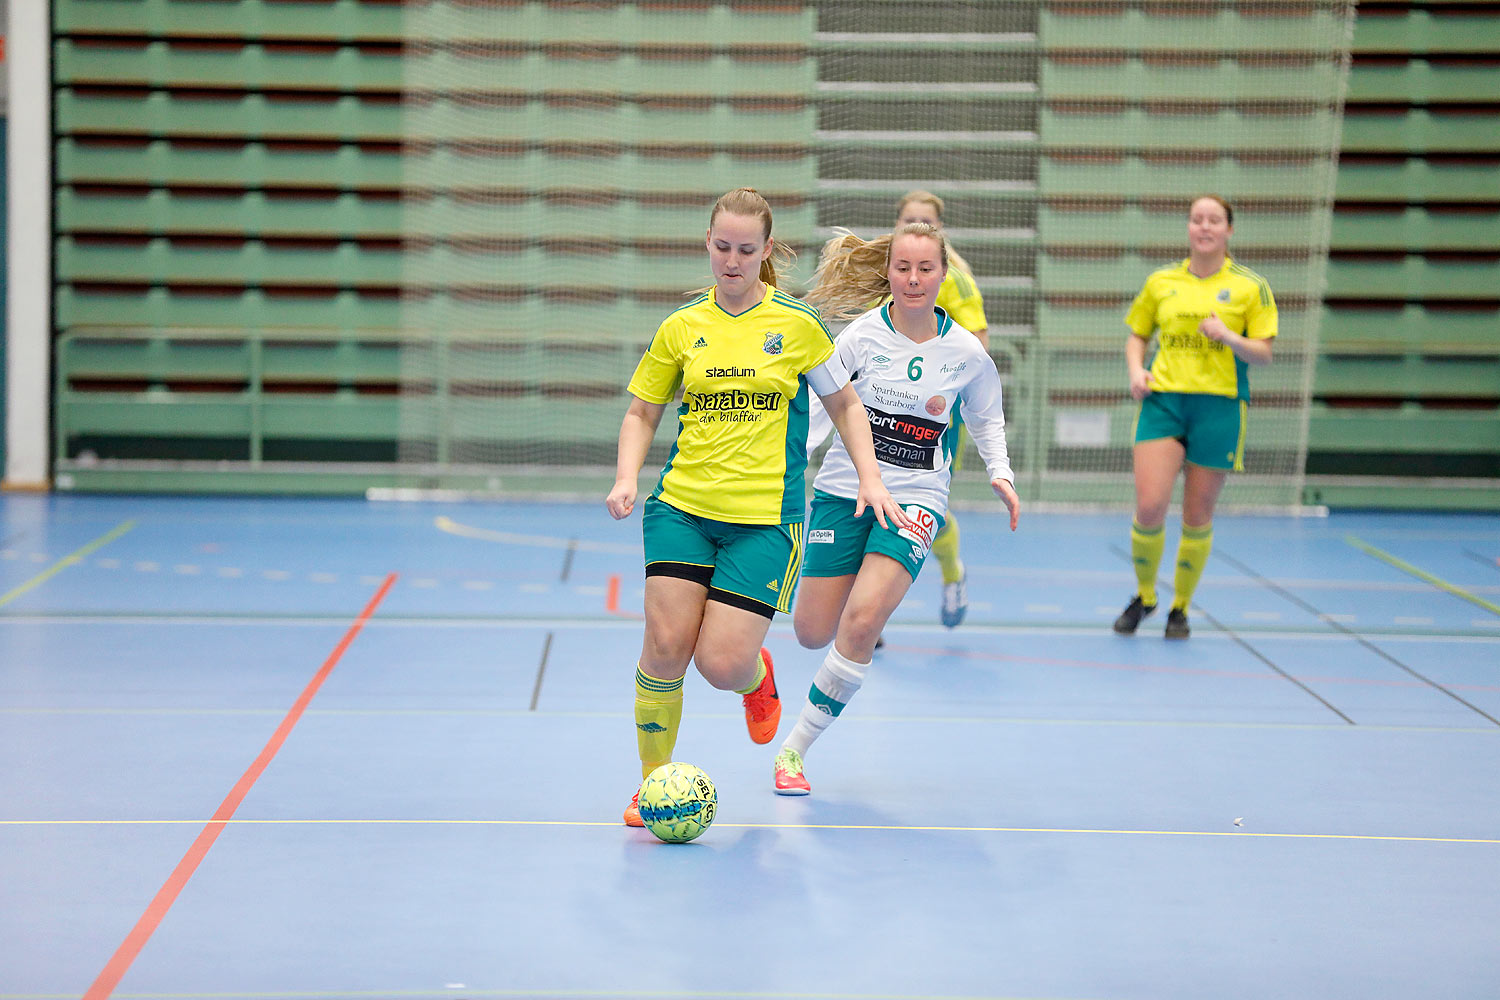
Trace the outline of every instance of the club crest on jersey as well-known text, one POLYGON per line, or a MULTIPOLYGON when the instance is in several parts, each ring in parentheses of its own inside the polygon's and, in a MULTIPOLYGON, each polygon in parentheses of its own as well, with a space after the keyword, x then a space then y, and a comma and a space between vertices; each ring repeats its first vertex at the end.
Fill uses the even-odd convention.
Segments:
POLYGON ((765 353, 772 356, 777 356, 783 353, 782 333, 767 332, 765 335, 765 341, 762 348, 765 353))
POLYGON ((1218 291, 1216 298, 1222 302, 1228 302, 1230 298, 1230 290, 1227 288, 1223 288, 1218 291))

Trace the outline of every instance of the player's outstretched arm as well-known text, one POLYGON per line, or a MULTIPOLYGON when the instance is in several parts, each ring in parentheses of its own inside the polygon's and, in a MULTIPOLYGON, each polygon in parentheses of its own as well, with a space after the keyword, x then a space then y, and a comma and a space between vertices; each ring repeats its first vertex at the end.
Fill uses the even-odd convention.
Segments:
POLYGON ((911 522, 898 502, 890 495, 881 478, 867 415, 852 384, 847 383, 837 392, 820 398, 839 433, 859 477, 859 486, 855 512, 856 517, 862 516, 866 506, 871 508, 882 527, 887 527, 887 517, 901 527, 911 527, 911 522))
POLYGON ((620 430, 617 451, 616 482, 606 498, 606 508, 614 519, 622 519, 630 515, 633 510, 638 490, 638 477, 666 404, 650 403, 633 396, 620 430))

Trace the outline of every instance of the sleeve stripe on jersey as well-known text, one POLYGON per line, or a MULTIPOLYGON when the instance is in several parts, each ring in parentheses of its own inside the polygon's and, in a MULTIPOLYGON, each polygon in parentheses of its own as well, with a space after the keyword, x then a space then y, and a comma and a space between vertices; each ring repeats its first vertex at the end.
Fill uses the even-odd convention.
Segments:
POLYGON ((966 299, 972 297, 975 293, 975 286, 969 275, 964 272, 962 268, 955 266, 950 266, 949 272, 953 278, 954 284, 961 298, 966 299))
POLYGON ((1260 305, 1265 306, 1269 305, 1271 300, 1269 286, 1264 278, 1252 270, 1237 264, 1231 264, 1231 272, 1254 281, 1257 285, 1260 297, 1260 305))
POLYGON ((709 296, 707 292, 704 292, 695 296, 690 300, 672 311, 672 313, 693 307, 702 304, 709 296))
POLYGON ((773 294, 773 301, 785 306, 804 313, 814 319, 826 335, 832 340, 832 335, 823 321, 820 314, 812 307, 792 297, 779 289, 774 289, 773 294))

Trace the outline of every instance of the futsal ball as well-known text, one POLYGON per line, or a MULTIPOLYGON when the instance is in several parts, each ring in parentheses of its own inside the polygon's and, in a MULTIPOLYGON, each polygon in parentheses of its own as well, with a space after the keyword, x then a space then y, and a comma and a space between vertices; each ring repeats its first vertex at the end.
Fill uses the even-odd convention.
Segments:
POLYGON ((657 767, 645 779, 640 787, 638 805, 643 825, 661 840, 670 843, 687 843, 702 834, 714 821, 717 803, 717 793, 713 781, 698 767, 686 763, 672 762, 657 767))

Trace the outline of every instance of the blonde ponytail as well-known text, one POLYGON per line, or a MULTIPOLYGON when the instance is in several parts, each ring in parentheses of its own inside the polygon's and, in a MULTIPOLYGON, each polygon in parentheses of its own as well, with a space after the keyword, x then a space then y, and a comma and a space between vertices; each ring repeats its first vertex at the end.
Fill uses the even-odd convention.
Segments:
POLYGON ((944 267, 950 264, 950 249, 940 230, 924 223, 911 223, 868 241, 845 229, 836 229, 837 235, 825 243, 811 288, 803 299, 818 308, 827 318, 848 319, 865 312, 891 295, 888 273, 891 246, 896 236, 915 235, 931 238, 938 242, 944 267))

